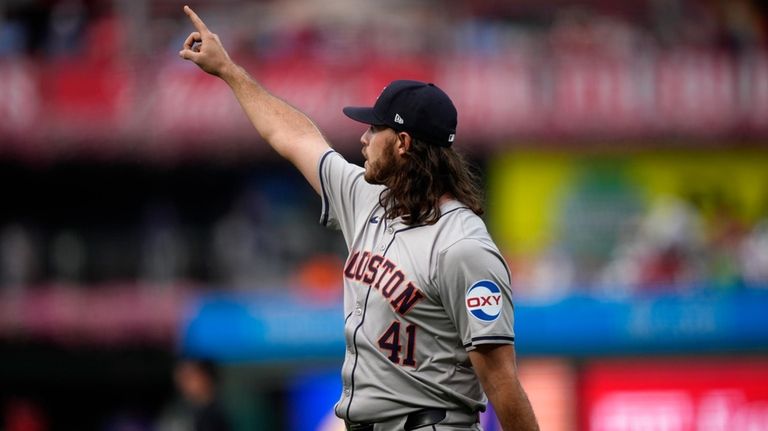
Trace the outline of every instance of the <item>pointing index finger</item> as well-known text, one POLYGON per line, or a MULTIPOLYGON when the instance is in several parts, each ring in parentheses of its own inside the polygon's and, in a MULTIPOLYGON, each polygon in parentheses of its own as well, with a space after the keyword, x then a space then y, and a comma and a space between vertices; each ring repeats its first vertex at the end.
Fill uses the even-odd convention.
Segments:
POLYGON ((188 16, 192 22, 194 27, 201 33, 205 32, 209 32, 208 28, 198 15, 188 6, 186 4, 184 7, 184 11, 188 16))

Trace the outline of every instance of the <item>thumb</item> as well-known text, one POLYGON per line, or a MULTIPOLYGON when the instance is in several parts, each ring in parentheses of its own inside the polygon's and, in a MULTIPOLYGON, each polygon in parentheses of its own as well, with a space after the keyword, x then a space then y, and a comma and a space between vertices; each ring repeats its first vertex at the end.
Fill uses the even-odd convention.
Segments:
POLYGON ((187 60, 192 60, 190 61, 196 62, 196 61, 201 54, 197 52, 195 52, 189 49, 181 49, 183 50, 179 51, 179 55, 182 59, 187 60))

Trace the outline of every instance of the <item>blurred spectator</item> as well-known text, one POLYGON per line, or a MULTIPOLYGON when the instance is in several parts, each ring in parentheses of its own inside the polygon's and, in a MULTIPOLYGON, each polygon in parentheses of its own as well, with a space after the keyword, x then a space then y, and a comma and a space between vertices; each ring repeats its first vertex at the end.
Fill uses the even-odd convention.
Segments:
POLYGON ((12 56, 22 54, 26 43, 26 36, 24 26, 20 21, 7 18, 0 14, 0 58, 7 56, 12 56))
MULTIPOLYGON (((334 61, 341 59, 347 62, 360 55, 390 57, 441 53, 448 51, 479 54, 503 53, 512 46, 538 38, 550 41, 556 49, 582 51, 604 51, 627 54, 639 47, 649 48, 647 41, 656 40, 660 47, 725 47, 736 51, 763 45, 765 37, 765 7, 753 0, 659 0, 622 2, 509 3, 423 0, 406 4, 399 0, 360 3, 350 0, 318 2, 307 0, 206 3, 204 12, 214 28, 220 28, 222 38, 230 39, 233 52, 272 60, 314 57, 334 61)), ((93 58, 105 58, 114 51, 144 56, 152 46, 166 54, 168 45, 175 51, 186 33, 177 23, 184 18, 168 5, 150 7, 148 3, 112 3, 104 1, 66 0, 47 2, 40 0, 10 0, 0 6, 0 56, 22 52, 55 57, 81 54, 93 58), (128 40, 121 36, 127 29, 141 30, 141 34, 128 40)))
MULTIPOLYGON (((6 30, 4 25, 0 25, 0 34, 8 35, 10 39, 0 39, 0 52, 11 54, 23 52, 30 55, 36 55, 45 54, 44 50, 46 41, 48 37, 48 18, 50 14, 50 5, 41 0, 13 0, 0 3, 0 11, 5 17, 9 26, 6 30)), ((4 24, 2 17, 0 15, 0 24, 4 24)))
POLYGON ((600 275, 600 283, 608 291, 617 290, 623 292, 631 292, 686 287, 697 280, 701 272, 698 265, 699 251, 703 249, 703 226, 698 214, 691 206, 679 199, 670 197, 655 201, 634 232, 625 235, 617 245, 613 258, 602 271, 600 275))
POLYGON ((650 210, 641 222, 640 229, 635 239, 641 249, 645 251, 644 255, 639 256, 641 268, 639 280, 635 280, 639 287, 680 286, 694 282, 698 273, 695 262, 698 250, 703 250, 703 228, 701 219, 697 211, 684 201, 673 197, 659 199, 653 203, 650 210))
POLYGON ((554 22, 550 30, 550 40, 556 52, 564 54, 581 53, 603 53, 617 55, 629 55, 639 48, 644 47, 644 39, 642 30, 620 18, 611 16, 589 8, 573 6, 568 8, 562 8, 556 13, 554 22))
POLYGON ((140 256, 141 256, 139 277, 149 282, 160 284, 168 284, 186 276, 188 263, 187 248, 184 238, 179 227, 175 209, 170 205, 151 205, 145 216, 140 256))
POLYGON ((129 411, 121 411, 111 416, 101 431, 152 431, 153 429, 149 421, 148 421, 140 415, 129 411))
POLYGON ((87 12, 85 6, 81 0, 64 0, 66 1, 56 2, 52 7, 49 26, 50 30, 49 40, 47 44, 47 53, 53 57, 68 56, 80 53, 82 49, 82 41, 87 22, 87 12))
POLYGON ((70 230, 63 230, 54 236, 49 247, 52 274, 58 281, 71 282, 78 282, 82 281, 87 263, 86 246, 82 238, 77 232, 70 230))
POLYGON ((272 226, 266 226, 261 223, 263 209, 260 196, 250 194, 249 197, 242 197, 225 216, 216 223, 213 230, 212 246, 213 258, 217 278, 231 287, 247 288, 268 283, 279 273, 281 264, 277 260, 275 249, 276 243, 281 240, 274 234, 272 226))
POLYGON ((764 219, 757 223, 741 244, 738 256, 741 263, 741 268, 745 281, 750 285, 764 288, 768 288, 768 219, 764 219))
POLYGON ((712 2, 695 0, 652 0, 650 3, 653 26, 656 36, 662 47, 668 48, 681 47, 694 47, 699 48, 717 46, 719 34, 719 27, 717 11, 713 6, 712 2))
POLYGON ((561 247, 553 246, 535 259, 532 270, 528 280, 515 284, 515 288, 520 287, 522 296, 528 299, 536 299, 555 300, 564 296, 571 292, 575 282, 576 270, 573 257, 561 247))
POLYGON ((765 33, 764 24, 758 7, 753 0, 719 0, 725 36, 726 47, 738 52, 755 48, 763 45, 765 41, 765 33))
POLYGON ((30 282, 35 278, 39 265, 36 246, 35 242, 31 234, 23 225, 17 224, 5 225, 0 232, 0 283, 5 286, 9 286, 13 288, 19 288, 30 282))
POLYGON ((298 268, 294 281, 302 290, 302 294, 309 295, 310 298, 320 301, 337 301, 341 296, 343 291, 341 287, 343 283, 342 273, 340 269, 344 267, 344 261, 339 256, 330 254, 319 254, 309 259, 298 268))
POLYGON ((174 371, 174 381, 182 398, 181 402, 172 406, 160 418, 157 429, 159 431, 227 431, 231 429, 229 420, 217 400, 217 370, 214 362, 198 359, 186 358, 179 361, 174 371))

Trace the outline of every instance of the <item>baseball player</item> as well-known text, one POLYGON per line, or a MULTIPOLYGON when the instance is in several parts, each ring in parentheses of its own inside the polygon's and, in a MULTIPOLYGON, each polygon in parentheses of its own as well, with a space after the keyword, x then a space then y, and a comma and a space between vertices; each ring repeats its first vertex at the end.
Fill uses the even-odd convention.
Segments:
POLYGON ((509 270, 478 215, 482 213, 478 190, 462 159, 452 150, 458 114, 449 97, 435 85, 414 81, 395 81, 385 88, 373 107, 345 107, 344 114, 369 126, 361 138, 364 168, 349 163, 331 148, 314 124, 305 115, 269 93, 229 58, 219 39, 187 5, 184 9, 195 27, 179 54, 228 84, 258 133, 281 155, 293 163, 322 198, 321 224, 342 230, 350 254, 343 268, 346 354, 342 370, 343 392, 334 410, 350 430, 479 430, 478 412, 485 410, 486 394, 494 406, 504 430, 538 430, 534 414, 516 374, 509 270))

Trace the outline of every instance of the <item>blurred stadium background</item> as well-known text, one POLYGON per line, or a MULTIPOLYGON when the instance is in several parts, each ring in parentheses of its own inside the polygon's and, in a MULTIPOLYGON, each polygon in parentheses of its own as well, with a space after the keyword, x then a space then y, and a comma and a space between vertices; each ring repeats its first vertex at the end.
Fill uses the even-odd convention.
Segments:
MULTIPOLYGON (((201 0, 191 4, 220 36, 232 55, 273 91, 309 114, 348 159, 359 162, 359 126, 341 116, 342 105, 369 103, 390 79, 407 78, 434 81, 454 97, 459 109, 458 147, 469 155, 482 174, 487 194, 487 223, 513 270, 520 372, 544 431, 768 431, 768 53, 766 43, 768 3, 760 0, 495 1, 201 0)), ((302 178, 259 141, 225 85, 178 59, 177 52, 190 29, 177 0, 1 0, 0 11, 0 429, 4 431, 89 430, 169 430, 162 420, 179 396, 172 377, 178 356, 204 356, 220 364, 220 400, 236 430, 340 430, 329 414, 339 392, 338 372, 343 353, 340 270, 346 251, 339 235, 318 226, 319 200, 302 178)), ((488 431, 498 429, 490 413, 482 418, 488 431)))

